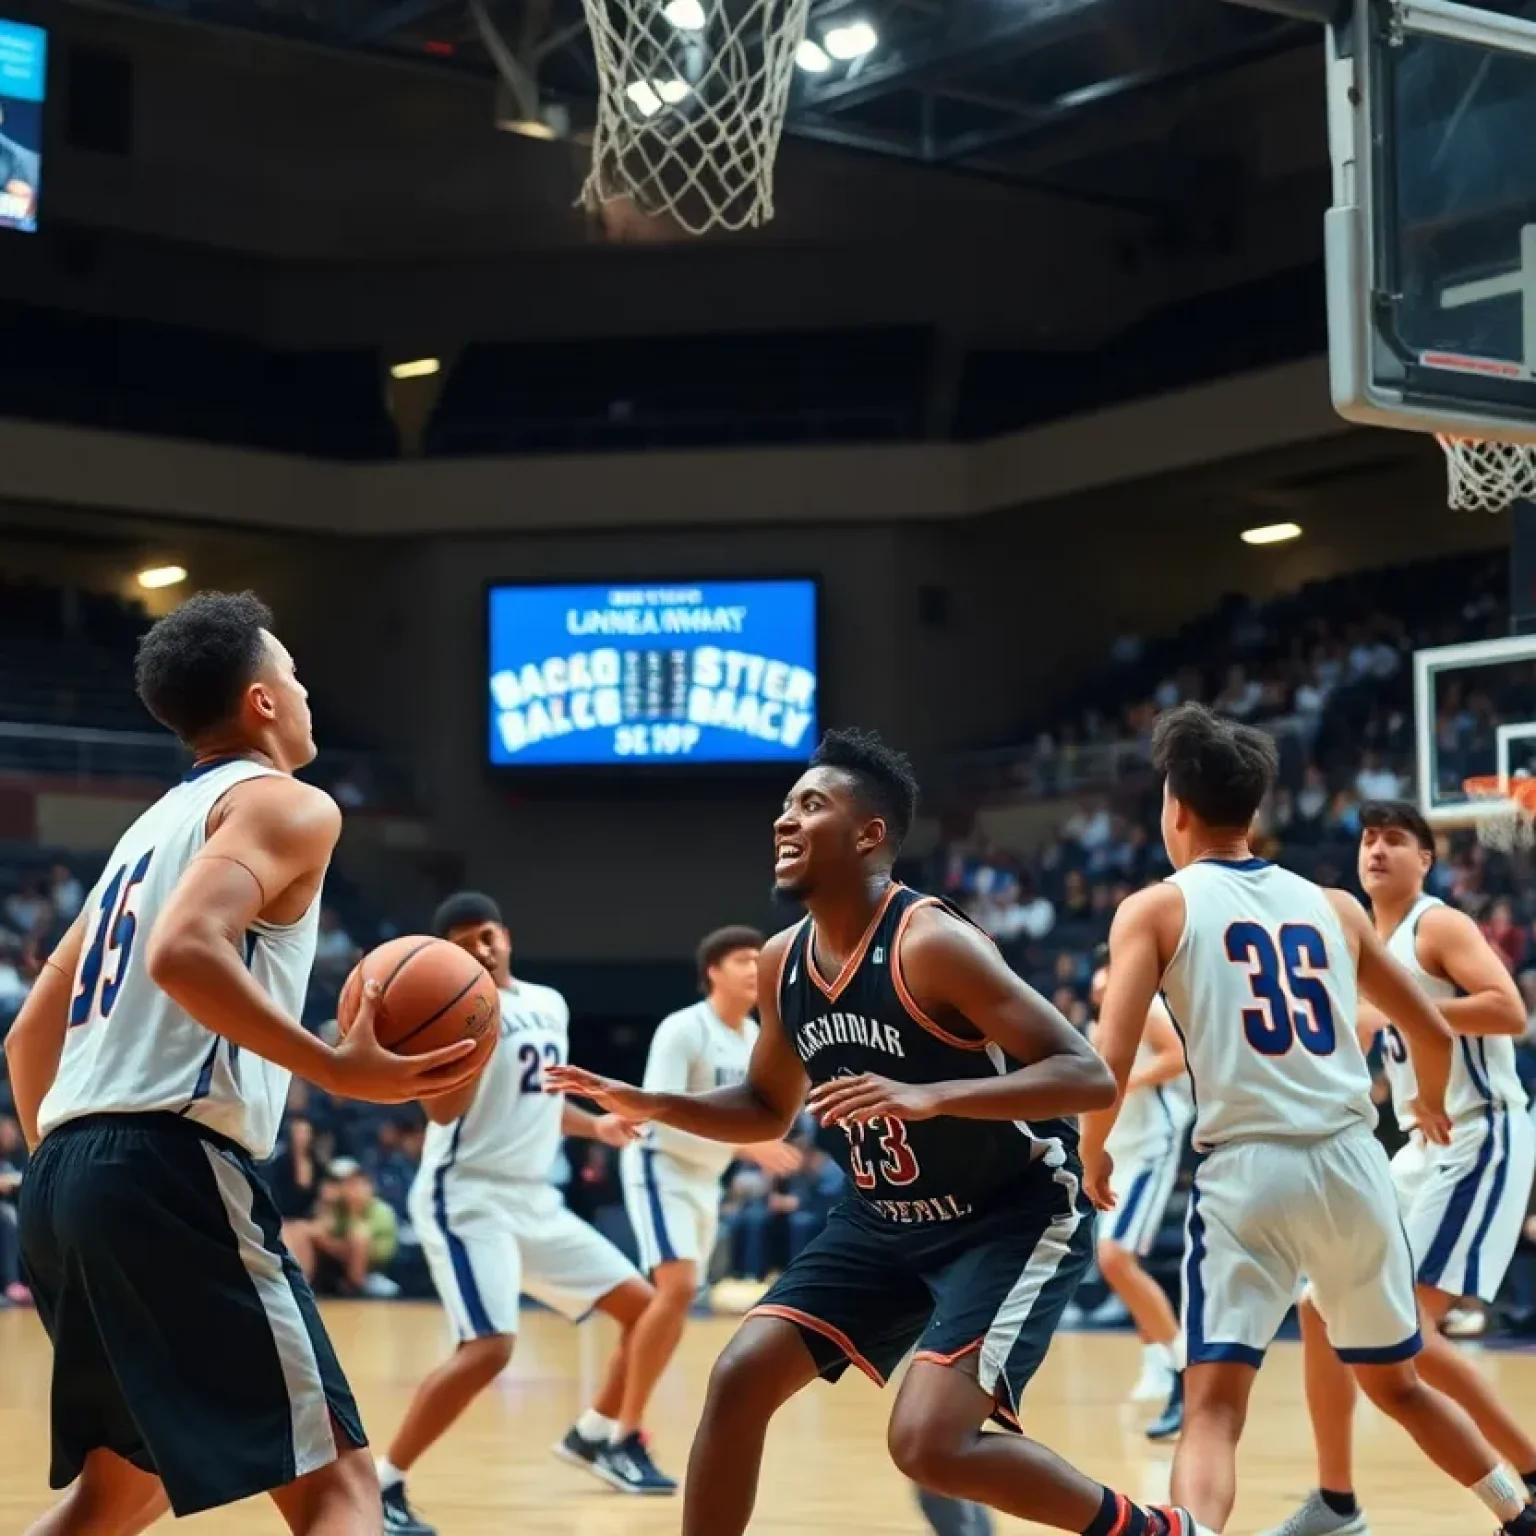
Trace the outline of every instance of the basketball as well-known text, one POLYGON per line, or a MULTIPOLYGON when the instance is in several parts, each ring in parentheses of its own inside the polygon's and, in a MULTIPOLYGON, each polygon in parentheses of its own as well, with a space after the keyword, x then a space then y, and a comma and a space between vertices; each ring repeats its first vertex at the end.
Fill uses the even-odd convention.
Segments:
POLYGON ((381 987, 376 1016, 376 1032, 380 1043, 398 1054, 417 1055, 468 1038, 477 1041, 477 1051, 470 1059, 476 1067, 483 1066, 499 1038, 500 999, 493 977, 474 957, 452 942, 423 935, 406 935, 384 943, 365 955, 348 977, 340 995, 337 1019, 343 1034, 349 1029, 361 1004, 364 981, 375 978, 381 987))

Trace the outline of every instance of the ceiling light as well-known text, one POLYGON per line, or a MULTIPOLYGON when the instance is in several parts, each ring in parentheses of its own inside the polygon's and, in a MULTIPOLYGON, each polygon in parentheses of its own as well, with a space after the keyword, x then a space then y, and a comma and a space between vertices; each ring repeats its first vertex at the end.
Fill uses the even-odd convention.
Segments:
POLYGON ((138 573, 137 578, 138 584, 145 589, 152 590, 175 586, 185 581, 188 574, 186 569, 179 565, 166 565, 145 568, 138 573))
POLYGON ((863 56, 874 50, 878 43, 878 35, 872 25, 862 19, 828 29, 823 38, 825 50, 832 58, 842 61, 849 61, 863 56))
POLYGON ((1251 545, 1265 545, 1285 542, 1301 536, 1303 530, 1297 523, 1285 522, 1269 525, 1265 525, 1244 530, 1241 534, 1242 541, 1251 545))
POLYGON ((625 95, 632 105, 645 117, 652 117, 661 110, 662 100, 650 83, 644 80, 635 80, 625 87, 625 95))
POLYGON ((668 0, 663 9, 663 15, 672 26, 683 31, 702 31, 706 25, 706 15, 700 0, 668 0))
POLYGON ((442 366, 438 358, 422 358, 394 364, 390 369, 391 376, 397 380, 403 380, 431 376, 437 374, 442 366))
POLYGON ((795 57, 796 64, 804 71, 814 74, 824 73, 831 68, 831 59, 821 46, 810 38, 805 38, 798 46, 795 57))

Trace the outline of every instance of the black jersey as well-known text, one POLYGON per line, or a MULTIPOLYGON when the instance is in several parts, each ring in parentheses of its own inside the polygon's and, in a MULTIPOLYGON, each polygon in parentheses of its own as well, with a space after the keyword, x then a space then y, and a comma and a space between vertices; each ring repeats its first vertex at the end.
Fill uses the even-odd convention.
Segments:
MULTIPOLYGON (((779 1008, 783 1026, 814 1084, 867 1071, 900 1082, 924 1083, 996 1076, 1019 1065, 971 1026, 958 1034, 926 1017, 907 991, 901 971, 900 944, 910 915, 922 906, 941 906, 968 924, 971 920, 944 901, 893 883, 863 940, 835 980, 828 982, 815 960, 813 923, 808 917, 793 933, 780 974, 779 1008)), ((1076 1148, 1076 1123, 1066 1118, 1026 1123, 941 1117, 911 1122, 887 1119, 829 1129, 823 1140, 843 1165, 859 1195, 887 1219, 902 1222, 950 1221, 992 1204, 1005 1189, 1063 1166, 1076 1148)))

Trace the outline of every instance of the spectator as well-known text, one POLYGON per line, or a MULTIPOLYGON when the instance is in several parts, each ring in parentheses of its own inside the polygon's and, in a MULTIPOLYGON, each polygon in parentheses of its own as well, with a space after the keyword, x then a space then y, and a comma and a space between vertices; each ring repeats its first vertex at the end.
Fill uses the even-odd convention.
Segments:
POLYGON ((30 1305, 31 1295, 21 1278, 16 1202, 26 1157, 26 1150, 18 1122, 11 1115, 0 1116, 0 1305, 30 1305))
POLYGON ((358 948, 342 926, 339 918, 333 909, 322 908, 314 962, 316 970, 335 978, 342 978, 351 970, 359 954, 358 948))
POLYGON ((306 1278, 314 1281, 316 1267, 316 1249, 314 1241, 315 1214, 318 1195, 318 1178, 315 1157, 315 1134, 312 1122, 301 1116, 290 1116, 285 1126, 285 1138, 268 1171, 268 1184, 282 1222, 281 1234, 306 1278))
POLYGON ((23 976, 20 967, 22 956, 20 945, 0 931, 0 1035, 18 1012, 30 989, 29 984, 23 976))
POLYGON ((49 895, 56 920, 66 927, 78 914, 84 902, 85 891, 82 882, 65 864, 55 864, 51 872, 49 895))
POLYGON ((1515 923, 1512 903, 1505 898, 1493 903, 1484 922, 1480 925, 1485 938, 1501 957, 1512 974, 1520 970, 1527 951, 1527 935, 1525 929, 1515 923))
POLYGON ((6 898, 3 907, 6 923, 21 937, 30 939, 43 919, 47 903, 42 891, 37 883, 29 882, 6 898))
POLYGON ((316 1259, 315 1289, 319 1294, 394 1296, 399 1288, 381 1272, 393 1261, 399 1241, 398 1221, 391 1207, 376 1194, 368 1174, 355 1160, 343 1158, 332 1164, 319 1190, 317 1217, 311 1227, 316 1259))
POLYGON ((1402 796, 1402 781, 1397 772, 1385 765, 1379 752, 1373 750, 1365 752, 1364 759, 1355 779, 1355 790, 1361 800, 1393 800, 1402 796))

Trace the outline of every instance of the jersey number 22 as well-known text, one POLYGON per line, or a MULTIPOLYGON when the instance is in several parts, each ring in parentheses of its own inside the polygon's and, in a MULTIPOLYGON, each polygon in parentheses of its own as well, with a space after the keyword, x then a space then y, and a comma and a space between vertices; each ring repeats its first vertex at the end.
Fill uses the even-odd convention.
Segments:
POLYGON ((1326 984, 1315 972, 1328 970, 1328 952, 1322 933, 1309 923, 1281 925, 1277 936, 1256 922, 1242 921, 1229 925, 1224 939, 1228 960, 1248 966, 1250 988, 1259 1006, 1242 1010, 1243 1029, 1250 1046, 1265 1056, 1284 1056, 1297 1041, 1312 1055, 1325 1056, 1336 1050, 1336 1022, 1326 984))

